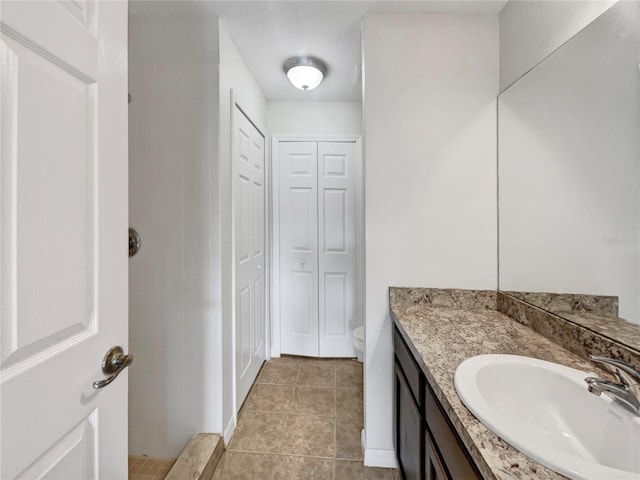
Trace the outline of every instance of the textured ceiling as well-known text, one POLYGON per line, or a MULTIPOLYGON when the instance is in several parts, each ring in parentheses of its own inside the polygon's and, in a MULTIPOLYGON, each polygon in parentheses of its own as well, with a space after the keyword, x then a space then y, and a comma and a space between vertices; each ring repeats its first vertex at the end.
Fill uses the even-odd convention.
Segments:
POLYGON ((361 25, 364 14, 368 12, 383 13, 443 12, 454 13, 482 13, 497 14, 507 0, 490 1, 486 0, 451 0, 447 1, 427 0, 342 1, 337 0, 251 1, 238 0, 230 1, 194 0, 190 1, 130 1, 130 14, 186 15, 207 13, 218 15, 269 101, 361 101, 361 89, 358 72, 361 61, 361 25), (298 91, 288 81, 282 69, 283 62, 288 58, 297 55, 313 55, 327 62, 329 71, 325 79, 317 89, 307 92, 298 91))

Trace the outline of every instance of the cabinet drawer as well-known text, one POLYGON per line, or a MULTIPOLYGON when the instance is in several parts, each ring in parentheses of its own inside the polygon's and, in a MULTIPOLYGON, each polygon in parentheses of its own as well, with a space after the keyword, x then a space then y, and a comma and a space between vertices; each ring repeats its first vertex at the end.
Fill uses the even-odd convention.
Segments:
POLYGON ((423 403, 422 385, 424 381, 419 368, 405 343, 397 329, 394 326, 394 351, 396 359, 401 368, 418 407, 422 407, 423 403))
POLYGON ((466 451, 466 447, 462 444, 442 409, 440 403, 436 398, 430 386, 426 384, 425 393, 425 416, 428 429, 444 463, 451 479, 482 480, 482 476, 477 471, 472 459, 470 459, 466 451))

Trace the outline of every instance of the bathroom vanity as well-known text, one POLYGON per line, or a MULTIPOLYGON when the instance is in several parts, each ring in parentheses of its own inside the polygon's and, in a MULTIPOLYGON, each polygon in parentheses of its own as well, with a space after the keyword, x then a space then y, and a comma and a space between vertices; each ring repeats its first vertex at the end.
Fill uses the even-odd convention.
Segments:
POLYGON ((640 353, 519 300, 496 291, 390 288, 390 310, 394 326, 396 449, 403 478, 410 480, 436 480, 515 479, 556 480, 564 477, 531 460, 504 442, 478 421, 461 402, 454 387, 454 373, 460 363, 470 357, 491 353, 522 355, 549 361, 599 375, 607 375, 585 359, 589 353, 616 357, 637 367, 640 362, 640 353))
POLYGON ((402 337, 397 327, 394 327, 395 400, 396 444, 400 466, 406 480, 444 480, 450 478, 462 478, 472 480, 482 478, 468 452, 448 420, 446 414, 402 337))

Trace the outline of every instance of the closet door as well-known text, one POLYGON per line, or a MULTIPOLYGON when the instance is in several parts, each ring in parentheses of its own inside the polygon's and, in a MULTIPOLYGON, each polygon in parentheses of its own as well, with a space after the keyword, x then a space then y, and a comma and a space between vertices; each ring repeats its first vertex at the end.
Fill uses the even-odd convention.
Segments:
POLYGON ((318 356, 318 256, 317 201, 317 142, 280 142, 279 147, 279 158, 280 258, 280 277, 281 353, 310 356, 318 356))
POLYGON ((356 231, 357 198, 356 185, 356 142, 318 142, 318 247, 319 266, 318 270, 319 286, 319 356, 324 357, 337 357, 352 356, 354 352, 351 340, 351 331, 355 326, 356 270, 357 266, 356 249, 357 242, 356 231))

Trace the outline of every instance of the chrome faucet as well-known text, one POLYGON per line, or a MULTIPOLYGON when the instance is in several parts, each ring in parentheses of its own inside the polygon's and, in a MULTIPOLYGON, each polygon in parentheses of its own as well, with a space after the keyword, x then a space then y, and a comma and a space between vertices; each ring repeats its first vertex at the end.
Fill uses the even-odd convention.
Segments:
POLYGON ((591 355, 591 360, 602 364, 610 370, 617 379, 617 383, 609 380, 595 377, 591 377, 585 378, 589 392, 599 396, 603 393, 608 395, 627 409, 640 416, 640 372, 630 365, 620 361, 606 357, 595 356, 591 355))

